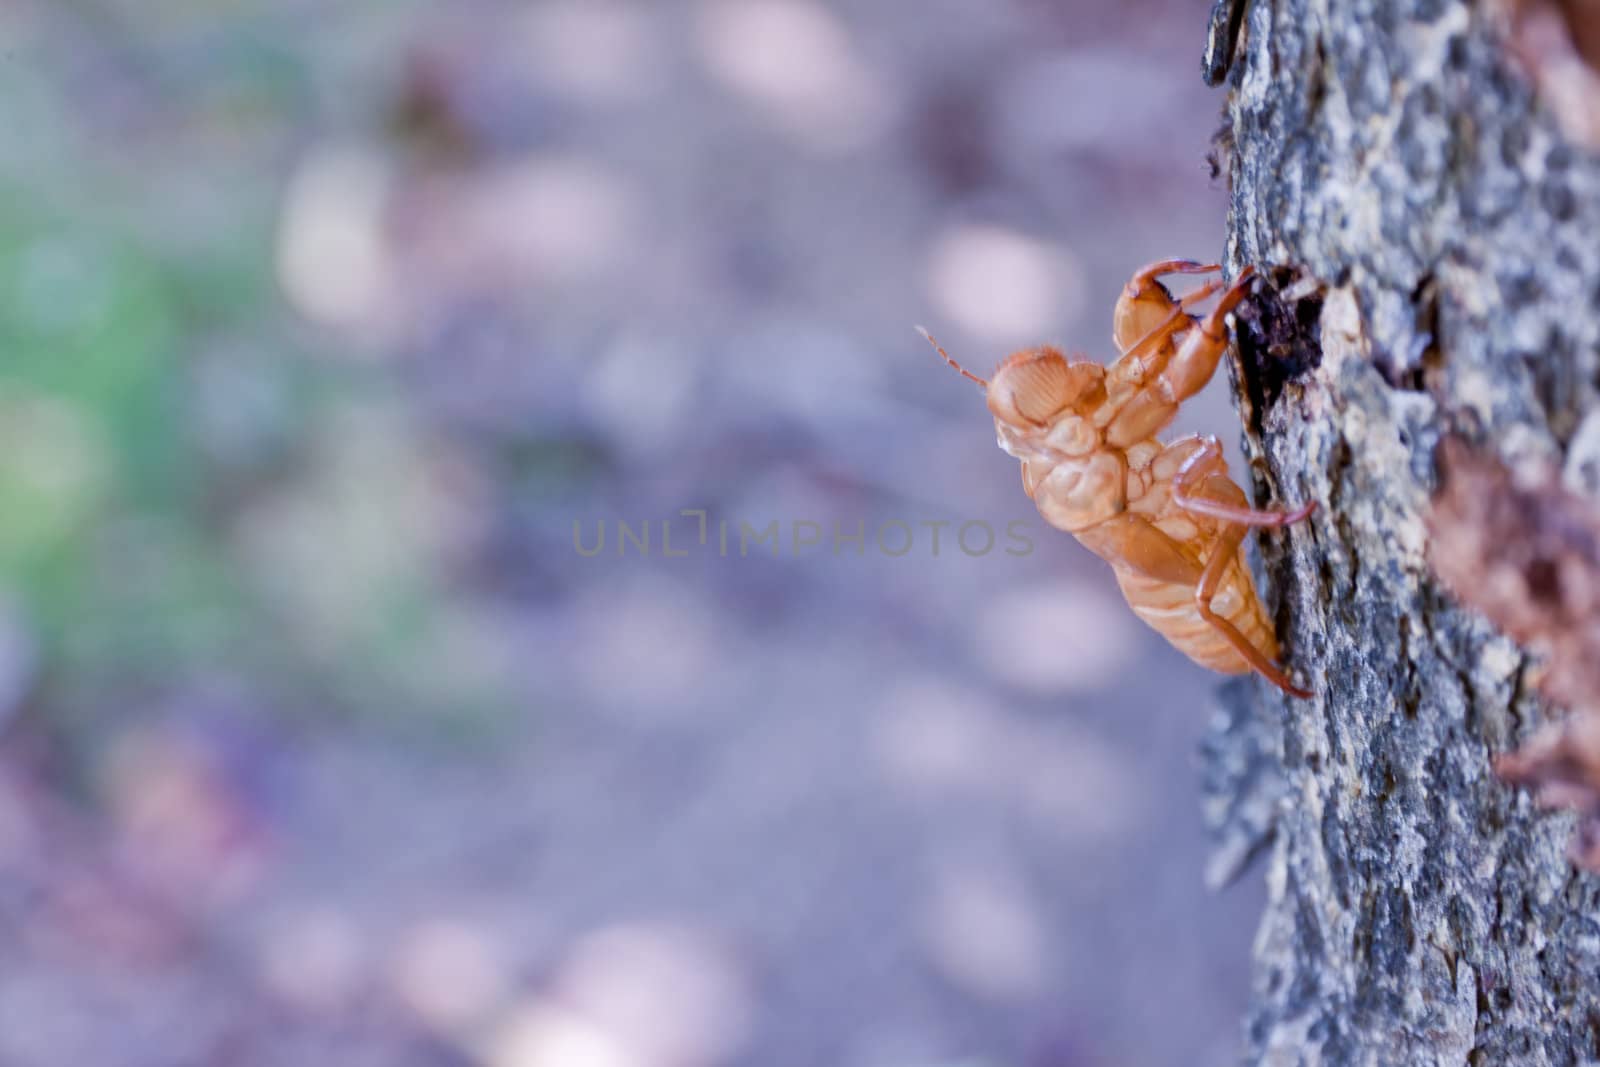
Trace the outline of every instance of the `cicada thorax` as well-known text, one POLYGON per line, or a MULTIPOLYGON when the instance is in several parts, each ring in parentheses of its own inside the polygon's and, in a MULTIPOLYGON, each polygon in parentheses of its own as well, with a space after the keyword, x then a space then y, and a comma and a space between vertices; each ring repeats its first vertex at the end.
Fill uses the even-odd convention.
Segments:
POLYGON ((1053 527, 1076 535, 1100 525, 1127 510, 1127 476, 1126 459, 1121 453, 1111 450, 1098 450, 1084 456, 1062 456, 1035 482, 1033 496, 1042 517, 1053 527))

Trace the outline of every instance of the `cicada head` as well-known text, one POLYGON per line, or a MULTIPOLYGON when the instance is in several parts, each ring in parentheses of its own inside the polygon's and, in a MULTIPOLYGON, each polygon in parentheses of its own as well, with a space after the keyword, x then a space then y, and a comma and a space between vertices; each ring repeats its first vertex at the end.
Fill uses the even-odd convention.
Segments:
POLYGON ((1017 351, 1002 362, 988 382, 987 401, 989 409, 996 419, 1017 430, 1038 430, 1047 427, 1064 414, 1087 416, 1105 400, 1104 368, 1089 360, 1069 361, 1058 348, 1041 346, 1017 351))
POLYGON ((917 328, 950 367, 983 388, 1003 445, 1009 450, 1038 451, 1042 431, 1062 441, 1047 442, 1054 451, 1061 451, 1060 445, 1075 442, 1088 448, 1097 434, 1089 425, 1089 418, 1105 400, 1104 367, 1090 360, 1070 360, 1052 345, 1018 350, 1004 360, 990 379, 979 378, 954 360, 925 329, 917 328))

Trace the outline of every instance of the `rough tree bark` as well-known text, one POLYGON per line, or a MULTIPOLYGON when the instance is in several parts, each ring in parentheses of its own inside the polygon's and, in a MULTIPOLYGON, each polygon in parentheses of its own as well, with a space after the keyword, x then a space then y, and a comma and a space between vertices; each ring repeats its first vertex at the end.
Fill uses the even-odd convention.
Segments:
POLYGON ((1263 268, 1274 290, 1243 314, 1234 378, 1258 500, 1323 504, 1307 525, 1262 537, 1263 560, 1289 661, 1316 698, 1289 702, 1257 683, 1229 685, 1208 746, 1208 814, 1221 841, 1210 876, 1224 883, 1260 845, 1268 848, 1269 903, 1255 943, 1255 984, 1245 1039, 1248 1063, 1566 1065, 1600 1060, 1600 883, 1565 857, 1572 819, 1536 811, 1526 794, 1495 779, 1489 761, 1524 740, 1547 714, 1530 688, 1533 666, 1521 650, 1450 598, 1428 569, 1426 515, 1438 482, 1435 452, 1443 436, 1458 434, 1516 464, 1543 459, 1579 473, 1594 469, 1600 430, 1600 163, 1549 118, 1489 4, 1432 0, 1224 0, 1214 21, 1209 75, 1226 78, 1225 166, 1232 186, 1228 265, 1263 268))

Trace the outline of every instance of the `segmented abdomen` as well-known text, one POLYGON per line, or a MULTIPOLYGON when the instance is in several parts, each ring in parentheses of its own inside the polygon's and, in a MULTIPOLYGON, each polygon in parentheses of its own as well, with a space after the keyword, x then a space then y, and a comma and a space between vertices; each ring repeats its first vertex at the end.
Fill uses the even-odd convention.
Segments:
MULTIPOLYGON (((1160 581, 1123 567, 1113 567, 1123 594, 1135 613, 1179 650, 1200 665, 1225 674, 1247 674, 1252 668, 1214 625, 1202 617, 1196 605, 1194 586, 1160 581)), ((1247 641, 1272 660, 1279 654, 1275 636, 1240 549, 1211 602, 1212 610, 1233 624, 1247 641)))

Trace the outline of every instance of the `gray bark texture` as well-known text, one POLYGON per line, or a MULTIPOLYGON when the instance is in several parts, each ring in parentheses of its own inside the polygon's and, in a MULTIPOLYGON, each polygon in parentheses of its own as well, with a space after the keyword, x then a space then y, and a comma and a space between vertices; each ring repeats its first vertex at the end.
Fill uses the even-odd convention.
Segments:
POLYGON ((1228 88, 1220 160, 1231 182, 1228 267, 1254 264, 1268 282, 1240 314, 1233 374, 1257 502, 1321 504, 1308 523, 1260 537, 1264 569, 1288 662, 1314 699, 1288 700, 1255 680, 1227 685, 1206 752, 1208 817, 1219 840, 1210 878, 1223 884, 1264 849, 1270 900, 1256 939, 1253 1003, 1245 1034, 1247 1063, 1279 1065, 1569 1065, 1600 1061, 1600 883, 1568 862, 1572 817, 1538 811, 1526 793, 1495 778, 1490 759, 1520 744, 1549 714, 1534 691, 1535 661, 1445 591, 1428 566, 1428 510, 1439 483, 1437 446, 1455 434, 1508 464, 1547 463, 1592 493, 1600 425, 1600 162, 1565 136, 1506 42, 1502 17, 1487 4, 1439 0, 1225 0, 1214 20, 1206 72, 1228 88))

